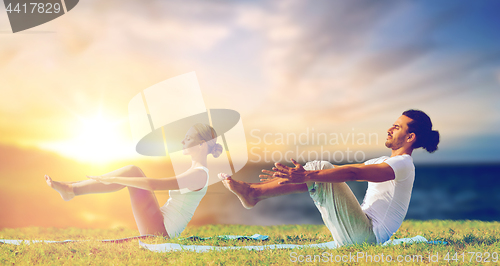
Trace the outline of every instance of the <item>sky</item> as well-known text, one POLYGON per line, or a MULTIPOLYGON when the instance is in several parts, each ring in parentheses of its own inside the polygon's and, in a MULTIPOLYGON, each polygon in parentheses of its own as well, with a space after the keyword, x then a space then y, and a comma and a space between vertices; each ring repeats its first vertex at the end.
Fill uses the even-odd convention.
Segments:
MULTIPOLYGON (((195 70, 207 108, 233 109, 240 113, 246 136, 250 164, 286 160, 287 156, 300 157, 301 152, 326 150, 331 159, 346 162, 351 155, 356 162, 389 153, 384 144, 386 131, 403 111, 412 108, 424 110, 431 118, 435 129, 440 131, 441 139, 438 151, 432 154, 417 150, 413 156, 416 163, 499 163, 500 159, 500 38, 498 32, 500 3, 493 1, 260 1, 108 1, 84 0, 65 15, 37 27, 13 34, 3 5, 0 10, 0 171, 1 190, 11 193, 50 193, 37 191, 37 185, 23 186, 52 171, 69 181, 84 176, 84 171, 109 171, 125 163, 142 163, 160 177, 165 163, 161 158, 146 158, 135 153, 128 122, 127 106, 132 97, 154 84, 195 70), (325 143, 312 141, 320 135, 328 137, 325 143), (301 137, 303 143, 282 136, 301 137)), ((3 212, 1 220, 14 212, 3 212)))

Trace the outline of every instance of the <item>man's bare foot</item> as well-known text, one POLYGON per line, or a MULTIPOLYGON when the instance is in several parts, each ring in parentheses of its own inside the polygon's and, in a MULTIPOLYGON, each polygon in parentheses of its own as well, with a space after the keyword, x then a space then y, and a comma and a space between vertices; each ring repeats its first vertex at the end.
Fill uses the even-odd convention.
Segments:
POLYGON ((52 180, 48 175, 45 175, 45 179, 48 185, 59 193, 63 199, 63 200, 68 201, 75 197, 75 195, 73 191, 73 187, 69 184, 52 180))
POLYGON ((225 187, 233 193, 238 197, 242 204, 246 209, 250 209, 256 205, 258 201, 256 198, 252 197, 252 190, 248 184, 242 181, 234 180, 228 175, 224 173, 220 173, 218 176, 221 180, 225 187))

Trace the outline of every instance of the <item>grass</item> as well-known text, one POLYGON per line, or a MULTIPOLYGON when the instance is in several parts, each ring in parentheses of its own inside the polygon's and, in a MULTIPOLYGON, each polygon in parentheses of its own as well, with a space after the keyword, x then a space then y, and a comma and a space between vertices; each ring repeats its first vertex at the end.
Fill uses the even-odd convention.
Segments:
MULTIPOLYGON (((500 253, 500 222, 434 220, 430 221, 410 221, 405 221, 393 238, 403 238, 421 235, 430 240, 447 241, 448 245, 434 245, 422 243, 382 247, 377 245, 357 245, 338 248, 333 250, 312 248, 288 250, 288 249, 259 251, 235 250, 201 253, 186 252, 156 253, 140 248, 137 240, 117 244, 103 243, 96 240, 122 238, 138 235, 138 231, 129 229, 88 229, 70 228, 66 229, 46 228, 19 228, 13 229, 5 228, 0 231, 0 239, 59 240, 89 240, 84 242, 57 244, 36 243, 29 245, 14 245, 0 244, 0 265, 127 265, 157 265, 161 264, 178 265, 271 265, 294 264, 294 260, 313 261, 307 264, 333 264, 335 259, 344 260, 351 254, 350 262, 338 264, 351 265, 373 265, 368 256, 372 255, 372 260, 391 257, 393 262, 384 264, 400 265, 435 264, 444 265, 477 265, 481 262, 485 265, 499 265, 498 258, 496 263, 494 255, 500 253), (398 255, 404 260, 400 263, 397 262, 398 255), (352 259, 363 254, 364 258, 352 259), (437 259, 438 263, 429 262, 437 259), (444 257, 449 254, 448 260, 444 257)), ((236 235, 251 235, 257 233, 270 236, 269 240, 264 242, 249 240, 222 240, 215 238, 202 241, 196 241, 177 239, 149 238, 142 241, 148 243, 175 243, 191 245, 234 246, 280 244, 304 244, 328 242, 333 240, 327 228, 321 225, 293 225, 273 226, 209 225, 198 227, 189 227, 183 232, 182 237, 194 235, 203 237, 229 234, 236 235)))

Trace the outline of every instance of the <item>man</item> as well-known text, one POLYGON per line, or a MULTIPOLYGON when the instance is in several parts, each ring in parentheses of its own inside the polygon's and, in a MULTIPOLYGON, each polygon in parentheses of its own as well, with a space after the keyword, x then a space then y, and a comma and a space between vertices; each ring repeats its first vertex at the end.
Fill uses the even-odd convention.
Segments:
POLYGON ((260 175, 262 183, 247 183, 233 179, 228 175, 221 173, 219 177, 227 188, 237 196, 245 207, 249 209, 264 199, 276 196, 309 191, 310 195, 321 214, 324 222, 331 232, 337 246, 360 243, 382 243, 388 240, 399 228, 407 212, 415 175, 413 161, 411 155, 414 149, 423 148, 432 153, 436 150, 439 142, 439 132, 433 130, 430 118, 423 112, 419 110, 409 110, 404 112, 388 130, 388 134, 385 146, 391 149, 391 157, 384 156, 370 160, 362 164, 335 166, 325 161, 317 161, 309 162, 303 167, 292 159, 295 167, 291 168, 278 163, 275 164, 274 171, 261 170, 268 175, 260 175), (368 181, 368 187, 363 204, 359 204, 345 181, 368 181))

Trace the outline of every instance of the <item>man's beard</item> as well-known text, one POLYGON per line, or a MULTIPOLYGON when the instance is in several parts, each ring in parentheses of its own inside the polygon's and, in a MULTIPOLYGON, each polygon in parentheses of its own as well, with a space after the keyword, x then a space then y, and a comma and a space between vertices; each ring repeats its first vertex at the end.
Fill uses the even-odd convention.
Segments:
POLYGON ((388 148, 395 150, 396 150, 402 147, 403 145, 403 141, 398 142, 396 139, 392 138, 390 139, 393 141, 388 140, 385 142, 385 146, 388 148))
POLYGON ((392 147, 394 143, 394 138, 390 135, 388 135, 388 139, 386 139, 385 146, 388 148, 392 148, 392 147), (389 138, 390 136, 390 140, 389 138))
POLYGON ((388 140, 385 142, 385 146, 388 148, 392 148, 393 144, 392 146, 393 143, 388 140))

